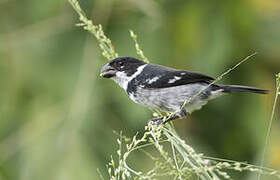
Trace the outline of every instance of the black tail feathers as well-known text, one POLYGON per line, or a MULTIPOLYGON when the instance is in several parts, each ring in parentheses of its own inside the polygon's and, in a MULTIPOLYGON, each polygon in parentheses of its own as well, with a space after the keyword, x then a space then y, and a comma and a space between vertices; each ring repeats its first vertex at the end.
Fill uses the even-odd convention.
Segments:
POLYGON ((260 89, 258 88, 245 86, 233 85, 220 85, 218 86, 224 90, 224 92, 228 93, 235 92, 248 92, 262 94, 268 94, 269 92, 269 90, 260 89))

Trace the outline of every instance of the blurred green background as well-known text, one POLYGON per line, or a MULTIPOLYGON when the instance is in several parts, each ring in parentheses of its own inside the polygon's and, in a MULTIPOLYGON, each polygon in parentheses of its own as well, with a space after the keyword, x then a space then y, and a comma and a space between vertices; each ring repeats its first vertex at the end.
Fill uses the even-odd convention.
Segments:
MULTIPOLYGON (((130 101, 125 92, 110 80, 99 77, 100 68, 107 61, 102 57, 96 39, 81 28, 74 26, 78 21, 78 16, 66 0, 0 0, 0 176, 2 180, 65 179, 69 180, 84 179, 98 179, 97 168, 106 175, 105 163, 109 162, 111 154, 116 155, 117 145, 114 131, 122 130, 125 135, 132 136, 138 131, 143 132, 147 119, 151 118, 151 111, 130 101)), ((181 136, 199 152, 211 156, 259 164, 264 145, 265 136, 274 96, 275 73, 280 71, 280 0, 214 0, 210 1, 192 0, 80 0, 81 5, 95 24, 102 24, 106 33, 113 43, 118 53, 123 56, 136 56, 133 42, 129 36, 128 29, 134 30, 145 53, 151 62, 177 68, 201 72, 216 77, 242 59, 256 51, 260 53, 226 76, 220 83, 249 85, 272 90, 270 95, 240 94, 229 95, 212 101, 206 106, 185 119, 176 121, 175 126, 181 136)), ((279 106, 277 106, 276 118, 273 124, 265 165, 274 168, 280 168, 280 138, 279 106)), ((233 176, 239 179, 256 179, 256 174, 248 173, 237 173, 233 176)), ((152 162, 144 161, 142 156, 135 156, 133 160, 143 167, 152 162)), ((272 179, 270 176, 263 179, 272 179)))

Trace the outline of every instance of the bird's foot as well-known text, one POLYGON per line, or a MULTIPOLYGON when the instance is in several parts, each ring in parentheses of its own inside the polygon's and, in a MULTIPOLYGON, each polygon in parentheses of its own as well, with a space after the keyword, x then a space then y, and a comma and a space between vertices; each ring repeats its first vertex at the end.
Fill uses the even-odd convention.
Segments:
POLYGON ((152 122, 152 124, 158 126, 164 123, 163 122, 164 117, 160 117, 158 118, 154 118, 149 120, 148 123, 152 122))
POLYGON ((148 121, 149 122, 147 123, 152 122, 152 124, 158 126, 162 124, 165 124, 170 121, 178 118, 178 115, 174 114, 176 115, 170 116, 163 116, 158 118, 154 118, 148 121))
POLYGON ((148 121, 149 122, 147 123, 152 122, 152 124, 157 126, 162 124, 166 124, 166 123, 176 119, 179 119, 184 117, 188 114, 187 113, 185 109, 181 110, 180 112, 170 116, 163 116, 158 118, 154 118, 148 121))

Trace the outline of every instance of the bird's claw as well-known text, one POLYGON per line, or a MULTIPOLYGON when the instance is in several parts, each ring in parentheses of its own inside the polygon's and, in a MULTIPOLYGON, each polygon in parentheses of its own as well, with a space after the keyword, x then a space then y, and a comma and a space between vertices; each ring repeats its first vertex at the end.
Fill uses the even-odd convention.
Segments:
POLYGON ((162 124, 163 124, 163 118, 162 117, 160 118, 154 118, 149 120, 148 123, 150 123, 150 122, 154 125, 158 126, 162 124))

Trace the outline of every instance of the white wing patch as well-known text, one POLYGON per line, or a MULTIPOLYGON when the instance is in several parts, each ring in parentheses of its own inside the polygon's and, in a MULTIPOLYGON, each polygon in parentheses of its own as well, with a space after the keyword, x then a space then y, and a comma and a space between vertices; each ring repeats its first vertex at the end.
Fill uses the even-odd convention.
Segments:
POLYGON ((176 82, 176 81, 181 79, 181 77, 175 76, 174 77, 174 78, 169 80, 168 83, 172 83, 176 82))
POLYGON ((151 78, 153 79, 148 79, 145 81, 149 84, 153 84, 152 83, 157 81, 160 77, 156 76, 156 77, 151 78))

